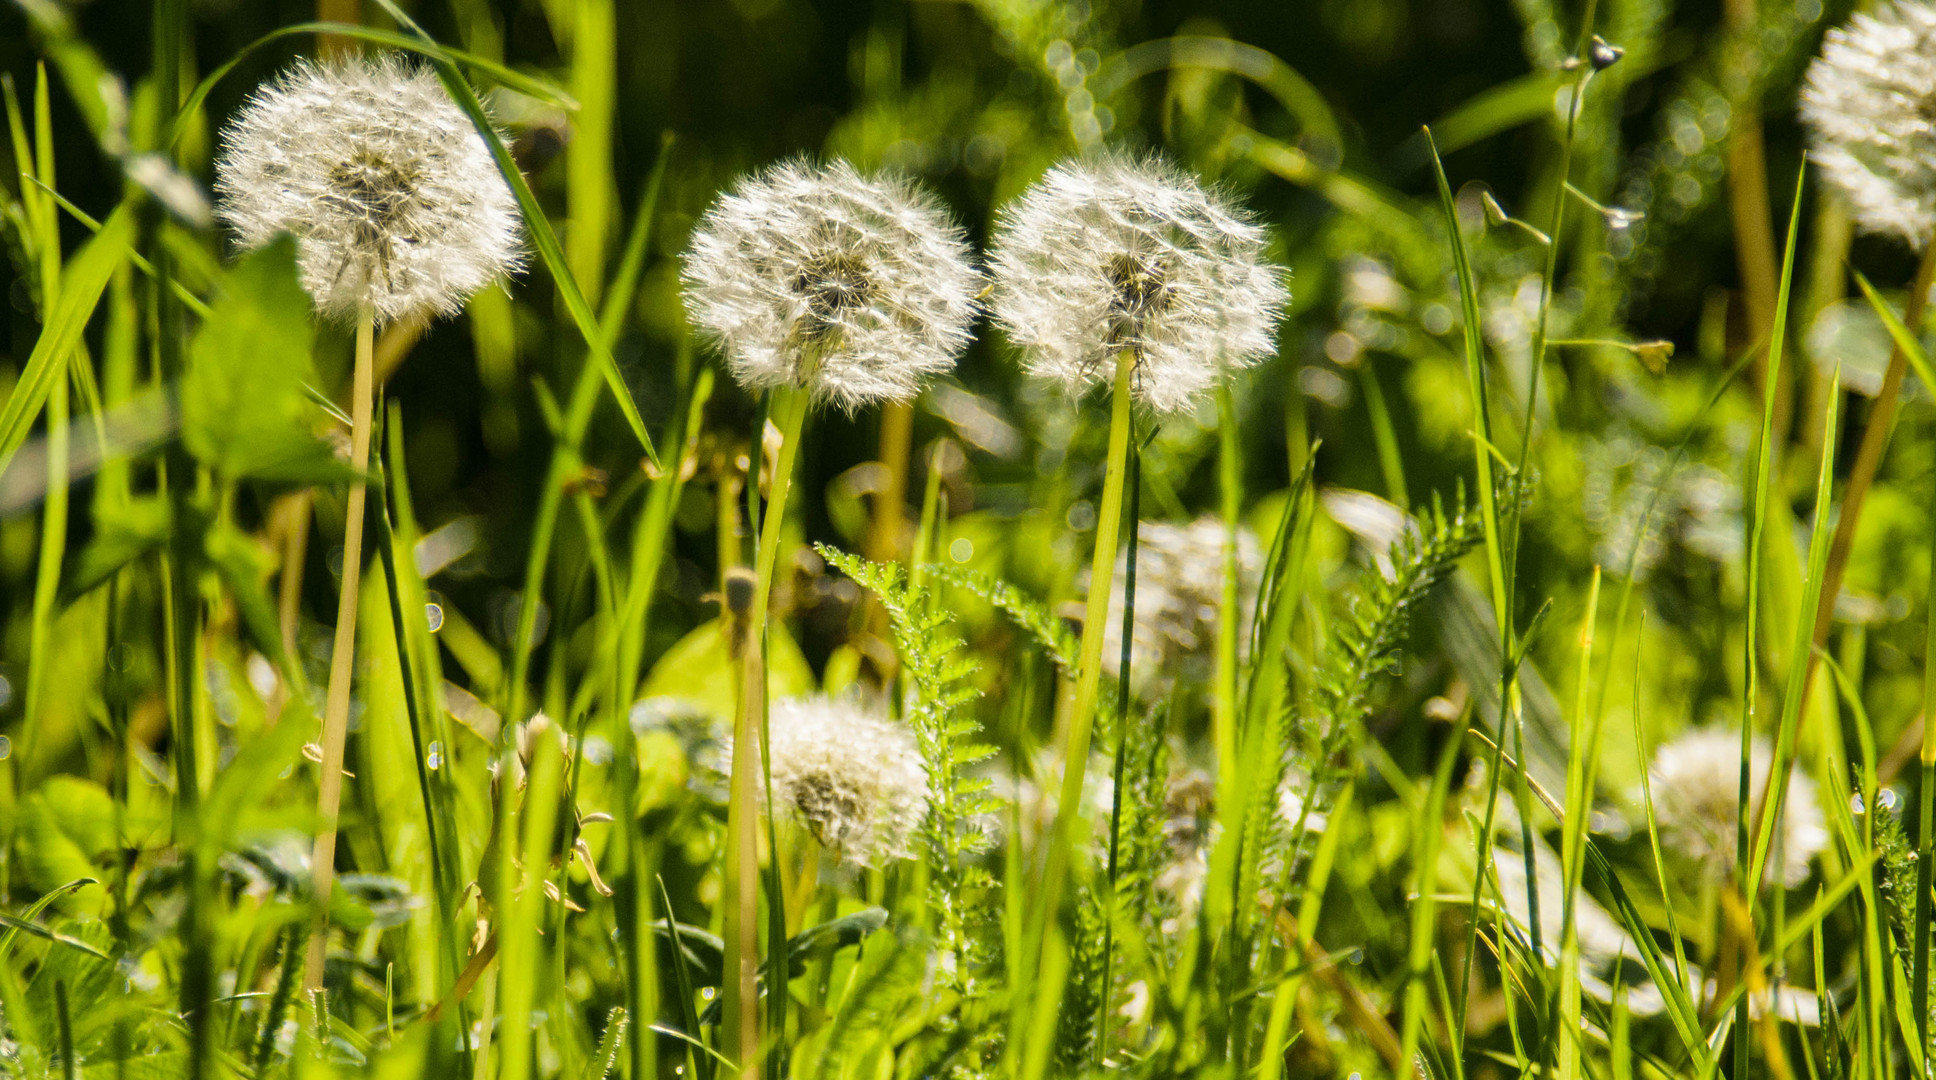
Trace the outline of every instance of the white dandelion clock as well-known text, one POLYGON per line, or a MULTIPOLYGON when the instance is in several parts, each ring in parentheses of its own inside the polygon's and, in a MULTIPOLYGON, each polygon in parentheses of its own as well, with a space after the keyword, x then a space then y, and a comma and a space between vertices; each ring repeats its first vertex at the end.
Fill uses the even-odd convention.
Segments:
POLYGON ((774 799, 846 866, 880 867, 911 854, 913 839, 925 816, 928 803, 926 772, 911 729, 854 701, 814 696, 773 702, 768 715, 770 766, 774 799))
MULTIPOLYGON (((298 273, 319 314, 355 323, 355 358, 350 389, 350 466, 364 470, 371 436, 374 387, 374 327, 380 323, 455 313, 473 293, 521 266, 521 226, 516 201, 478 130, 429 70, 392 56, 299 63, 257 91, 224 133, 216 167, 217 213, 245 249, 258 247, 285 233, 296 236, 298 273)), ((309 990, 322 986, 344 747, 349 715, 367 488, 356 479, 345 502, 342 575, 324 718, 316 843, 312 860, 316 914, 304 979, 309 990)))
POLYGON ((216 169, 217 213, 245 248, 259 247, 285 231, 297 237, 301 278, 321 314, 353 320, 367 307, 377 323, 457 313, 472 294, 522 266, 522 226, 515 198, 472 120, 451 100, 431 69, 392 56, 297 64, 255 94, 224 132, 216 169))
POLYGON ((1023 350, 1026 370, 1076 394, 1111 383, 1116 359, 1127 351, 1135 359, 1134 399, 1159 414, 1185 410, 1228 369, 1250 366, 1275 352, 1275 331, 1288 297, 1282 270, 1266 260, 1267 234, 1250 217, 1176 168, 1151 160, 1111 156, 1058 166, 1003 210, 992 257, 995 285, 992 311, 1012 342, 1023 350))
MULTIPOLYGON (((1144 522, 1138 528, 1131 656, 1132 689, 1140 696, 1167 688, 1179 682, 1207 683, 1213 672, 1223 592, 1224 523, 1213 517, 1204 517, 1187 526, 1144 522)), ((1248 638, 1249 614, 1254 607, 1261 573, 1262 554, 1255 536, 1246 528, 1237 533, 1239 643, 1248 638)), ((1117 558, 1107 620, 1103 628, 1102 670, 1112 677, 1119 675, 1128 561, 1126 548, 1117 558)))
MULTIPOLYGON (((1663 846, 1677 852, 1714 879, 1725 878, 1735 869, 1739 796, 1740 734, 1722 729, 1696 729, 1684 734, 1656 749, 1649 771, 1654 807, 1663 846)), ((1770 873, 1791 888, 1806 880, 1811 860, 1827 845, 1828 835, 1814 782, 1803 772, 1792 767, 1770 873)), ((1762 803, 1774 752, 1765 739, 1756 738, 1750 746, 1750 811, 1762 803)))
POLYGON ((1846 195, 1857 223, 1864 231, 1898 236, 1920 250, 1936 229, 1936 6, 1917 0, 1897 0, 1828 32, 1820 55, 1810 66, 1800 100, 1800 116, 1811 133, 1812 157, 1830 181, 1846 195))
POLYGON ((734 377, 749 390, 801 387, 816 401, 851 410, 870 403, 911 401, 933 376, 950 370, 968 343, 982 281, 963 234, 936 199, 907 181, 887 176, 863 176, 844 160, 822 165, 794 160, 741 181, 708 210, 693 234, 682 272, 687 310, 693 323, 720 348, 734 377))

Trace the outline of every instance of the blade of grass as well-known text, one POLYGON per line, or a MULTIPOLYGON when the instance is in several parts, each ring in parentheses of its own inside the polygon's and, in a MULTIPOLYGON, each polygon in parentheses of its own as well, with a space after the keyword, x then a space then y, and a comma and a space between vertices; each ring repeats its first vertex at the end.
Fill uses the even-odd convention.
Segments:
MULTIPOLYGON (((1763 413, 1756 449, 1754 481, 1748 532, 1746 623, 1743 636, 1743 697, 1736 836, 1737 844, 1737 881, 1752 886, 1758 879, 1758 867, 1751 871, 1750 840, 1751 758, 1759 704, 1759 665, 1761 566, 1771 479, 1775 464, 1774 424, 1786 332, 1787 307, 1791 289, 1803 185, 1807 172, 1799 169, 1784 256, 1762 387, 1763 413)), ((1750 1018, 1745 998, 1735 1007, 1733 1072, 1745 1076, 1748 1067, 1750 1018)), ((1744 911, 1745 923, 1752 928, 1752 912, 1744 911)), ((1806 654, 1802 655, 1803 668, 1807 666, 1806 654)), ((1749 904, 1756 894, 1748 892, 1749 904)))
POLYGON ((1576 919, 1577 895, 1582 869, 1581 853, 1588 838, 1589 817, 1599 754, 1600 723, 1589 711, 1592 657, 1601 586, 1601 571, 1596 565, 1592 573, 1580 639, 1573 731, 1569 739, 1565 819, 1562 825, 1562 921, 1557 1011, 1557 1072, 1561 1080, 1574 1080, 1582 1069, 1581 1024, 1580 944, 1576 919))
POLYGON ((110 215, 99 232, 88 241, 66 267, 59 298, 0 413, 0 472, 4 472, 30 430, 57 379, 65 379, 67 363, 79 345, 83 331, 117 266, 127 257, 134 236, 135 220, 131 206, 123 204, 110 215))
POLYGON ((593 363, 604 377, 626 421, 645 454, 656 468, 660 465, 652 441, 594 313, 540 204, 483 106, 449 54, 391 0, 377 0, 388 13, 426 45, 424 51, 453 100, 468 115, 493 156, 519 204, 534 247, 558 289, 559 295, 590 351, 593 363))
POLYGON ((280 27, 250 42, 213 70, 194 87, 174 117, 164 147, 174 147, 193 124, 192 120, 214 88, 246 58, 264 46, 288 37, 312 34, 331 34, 433 57, 442 56, 485 75, 492 81, 520 93, 575 113, 580 107, 576 99, 555 84, 520 73, 490 59, 392 31, 339 22, 311 21, 280 27))
MULTIPOLYGON (((1808 673, 1813 661, 1809 646, 1816 609, 1825 601, 1821 590, 1828 550, 1833 508, 1831 501, 1841 394, 1829 395, 1823 450, 1819 469, 1802 610, 1790 662, 1771 773, 1764 784, 1748 880, 1748 896, 1757 895, 1778 823, 1782 817, 1796 747, 1797 731, 1808 684, 1808 673)), ((1771 371, 1776 350, 1770 347, 1771 371)))
MULTIPOLYGON (((552 869, 559 812, 562 806, 563 745, 556 728, 537 738, 517 819, 522 883, 499 919, 500 954, 497 981, 502 1020, 499 1026, 499 1080, 526 1080, 532 1074, 534 1049, 531 1018, 539 987, 544 983, 539 926, 543 919, 547 880, 552 869)), ((517 794, 507 789, 504 798, 517 799, 517 794)))
POLYGON ((437 975, 438 983, 455 978, 462 965, 457 933, 457 900, 459 873, 448 848, 455 834, 446 794, 434 773, 438 771, 433 755, 449 744, 440 721, 444 713, 435 644, 429 639, 428 620, 415 614, 427 611, 428 600, 413 557, 418 536, 409 492, 400 403, 390 402, 384 430, 390 458, 381 475, 385 499, 379 500, 378 524, 382 533, 378 543, 389 597, 419 792, 423 810, 435 898, 440 961, 447 967, 437 975))

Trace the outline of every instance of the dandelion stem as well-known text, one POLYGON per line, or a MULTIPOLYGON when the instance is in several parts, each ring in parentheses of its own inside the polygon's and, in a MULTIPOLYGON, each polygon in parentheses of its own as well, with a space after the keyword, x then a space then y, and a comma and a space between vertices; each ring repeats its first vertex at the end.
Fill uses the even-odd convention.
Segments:
POLYGON ((1932 897, 1932 862, 1936 860, 1936 835, 1931 831, 1936 825, 1936 724, 1931 718, 1936 715, 1936 609, 1932 609, 1932 630, 1926 645, 1925 682, 1923 700, 1923 738, 1920 759, 1917 878, 1916 902, 1914 911, 1913 1004, 1918 1039, 1926 1062, 1929 1048, 1929 1006, 1932 897))
MULTIPOLYGON (((1079 657, 1078 678, 1062 756, 1063 778, 1056 822, 1056 834, 1049 855, 1038 912, 1045 922, 1054 922, 1082 814, 1081 795, 1100 687, 1101 663, 1129 455, 1131 400, 1136 362, 1135 350, 1125 349, 1118 353, 1112 392, 1112 408, 1105 479, 1096 527, 1096 535, 1079 657)), ((1039 985, 1046 987, 1060 982, 1049 946, 1052 934, 1043 930, 1042 978, 1039 985)))
MULTIPOLYGON (((342 768, 352 685, 355 634, 360 580, 362 537, 367 488, 360 476, 349 486, 338 611, 326 701, 318 801, 319 829, 312 856, 314 916, 303 985, 309 991, 322 989, 328 938, 328 918, 342 781, 342 768)), ((366 467, 372 422, 373 399, 374 311, 366 304, 358 315, 352 389, 351 466, 360 474, 366 467)))
MULTIPOLYGON (((1140 453, 1132 444, 1128 462, 1128 519, 1130 523, 1125 561, 1125 584, 1120 636, 1121 644, 1118 674, 1118 709, 1111 803, 1108 862, 1108 901, 1103 928, 1101 989, 1099 995, 1096 1063, 1100 1067, 1107 1059, 1113 963, 1113 933, 1119 906, 1117 888, 1119 879, 1122 802, 1128 741, 1128 706, 1131 691, 1134 644, 1138 525, 1140 520, 1140 453)), ((1226 563, 1234 563, 1234 534, 1226 551, 1226 563)), ((1235 578, 1226 578, 1227 585, 1235 578)))
POLYGON ((765 773, 764 662, 766 621, 788 495, 810 397, 804 390, 782 386, 772 392, 769 414, 780 426, 782 438, 764 510, 756 559, 757 578, 742 648, 743 678, 732 753, 726 870, 724 1024, 722 1032, 728 1055, 745 1067, 756 1059, 759 1047, 757 1011, 757 784, 765 773))

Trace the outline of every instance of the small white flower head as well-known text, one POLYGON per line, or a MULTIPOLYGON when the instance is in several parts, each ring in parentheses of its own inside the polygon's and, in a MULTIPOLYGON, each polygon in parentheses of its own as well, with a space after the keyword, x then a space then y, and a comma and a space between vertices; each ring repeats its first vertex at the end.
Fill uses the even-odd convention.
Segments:
POLYGON ((1276 327, 1289 296, 1282 270, 1265 260, 1267 233, 1246 214, 1180 170, 1157 160, 1112 156, 1060 165, 1002 210, 992 258, 995 281, 993 313, 1011 340, 1024 351, 1024 368, 1075 395, 1113 381, 1116 357, 1126 349, 1136 356, 1135 398, 1139 404, 1164 415, 1186 409, 1228 369, 1251 366, 1274 353, 1276 327))
POLYGON ((1194 913, 1201 898, 1208 871, 1208 857, 1222 831, 1216 817, 1216 778, 1202 769, 1187 769, 1171 776, 1165 794, 1163 833, 1167 857, 1153 878, 1153 886, 1175 903, 1179 911, 1187 915, 1194 913))
POLYGON ((696 226, 681 273, 688 316, 723 353, 733 376, 750 391, 792 385, 850 411, 870 403, 913 400, 931 377, 949 370, 968 343, 982 281, 963 234, 936 199, 910 182, 889 176, 863 176, 844 160, 823 165, 791 160, 744 179, 717 200, 696 226))
MULTIPOLYGON (((1624 956, 1637 959, 1638 953, 1630 936, 1593 897, 1580 890, 1574 896, 1574 921, 1581 954, 1589 970, 1604 968, 1624 956)), ((1547 951, 1549 962, 1557 963, 1565 923, 1565 884, 1560 859, 1543 840, 1534 839, 1534 867, 1543 950, 1547 951)), ((1522 852, 1495 845, 1492 854, 1492 867, 1507 916, 1524 931, 1528 930, 1531 919, 1525 860, 1522 852)))
POLYGON ((1800 116, 1810 130, 1813 159, 1848 199, 1859 227, 1866 232, 1896 235, 1920 250, 1936 228, 1936 7, 1922 0, 1896 0, 1827 33, 1820 56, 1810 66, 1800 100, 1800 116))
MULTIPOLYGON (((1718 728, 1690 730, 1655 750, 1650 772, 1654 808, 1663 846, 1675 851, 1716 879, 1729 877, 1736 865, 1740 754, 1740 733, 1718 728)), ((1776 852, 1768 875, 1793 888, 1807 878, 1811 861, 1827 844, 1828 834, 1814 783, 1804 772, 1791 767, 1783 817, 1775 837, 1776 852)), ((1750 813, 1761 804, 1774 752, 1765 739, 1757 737, 1751 745, 1750 813)))
POLYGON ((246 249, 260 247, 285 231, 297 237, 302 282, 321 314, 353 319, 366 304, 379 322, 455 314, 472 294, 522 266, 521 220, 515 198, 473 122, 450 98, 431 70, 391 54, 377 59, 349 58, 319 63, 302 61, 257 91, 224 133, 216 169, 217 213, 246 249))
MULTIPOLYGON (((1224 523, 1215 517, 1205 517, 1185 526, 1145 522, 1138 527, 1134 627, 1131 640, 1131 690, 1141 696, 1165 690, 1179 681, 1206 683, 1213 673, 1223 594, 1224 523)), ((1260 581, 1262 556, 1255 535, 1240 526, 1237 537, 1239 643, 1246 641, 1260 581)), ((1127 562, 1127 545, 1117 558, 1103 647, 1104 670, 1113 678, 1120 673, 1127 562)))
POLYGON ((928 810, 927 775, 911 729, 850 699, 812 696, 774 702, 769 709, 769 747, 773 797, 846 865, 877 867, 911 854, 911 843, 928 810))

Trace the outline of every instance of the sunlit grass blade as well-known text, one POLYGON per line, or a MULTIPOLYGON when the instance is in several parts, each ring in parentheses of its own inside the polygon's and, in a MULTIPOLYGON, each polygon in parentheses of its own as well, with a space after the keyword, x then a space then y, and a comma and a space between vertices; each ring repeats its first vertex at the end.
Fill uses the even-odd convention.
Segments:
POLYGON ((550 82, 521 73, 487 58, 425 41, 420 38, 380 29, 337 22, 302 22, 278 28, 246 45, 202 79, 186 97, 168 132, 165 146, 174 146, 188 130, 192 118, 204 104, 210 92, 244 60, 258 49, 288 37, 315 34, 328 34, 404 50, 430 57, 442 56, 482 74, 490 80, 515 91, 570 111, 576 111, 580 105, 570 94, 550 82))
POLYGON ((1829 395, 1824 445, 1815 493, 1815 516, 1811 531, 1802 613, 1790 657, 1771 775, 1757 813, 1759 822, 1750 859, 1748 895, 1756 895, 1779 823, 1782 818, 1798 733, 1797 728, 1804 703, 1814 657, 1809 647, 1817 609, 1823 603, 1822 582, 1832 530, 1832 491, 1841 394, 1829 395))
POLYGON ((124 204, 113 212, 100 229, 65 267, 60 296, 0 413, 0 473, 4 472, 31 428, 56 381, 66 377, 66 366, 80 343, 82 333, 117 266, 128 256, 134 233, 135 218, 131 207, 124 204))
POLYGON ((558 289, 559 295, 589 349, 592 362, 603 375, 631 431, 654 466, 659 464, 654 446, 609 346, 600 332, 598 319, 574 275, 554 230, 518 166, 475 93, 449 54, 390 0, 379 0, 383 7, 426 46, 424 51, 453 100, 471 119, 517 199, 534 247, 558 289))

